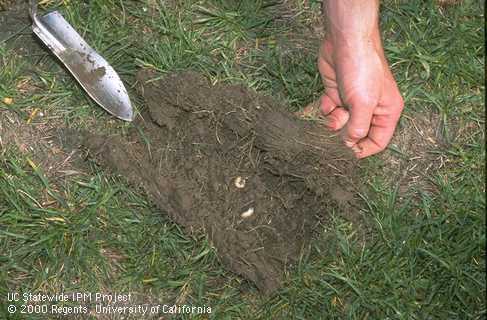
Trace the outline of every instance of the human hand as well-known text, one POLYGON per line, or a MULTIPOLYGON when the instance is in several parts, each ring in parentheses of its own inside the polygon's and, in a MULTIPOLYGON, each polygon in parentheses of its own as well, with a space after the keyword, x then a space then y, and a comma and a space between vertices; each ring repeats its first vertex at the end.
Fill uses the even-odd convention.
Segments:
MULTIPOLYGON (((385 57, 380 38, 378 24, 370 23, 373 30, 369 32, 364 32, 365 36, 355 37, 349 37, 350 33, 343 29, 333 34, 323 41, 320 50, 318 65, 322 80, 325 87, 325 92, 321 99, 321 111, 325 115, 328 127, 333 130, 339 130, 343 128, 343 139, 346 145, 352 149, 358 158, 363 158, 377 153, 385 149, 392 137, 404 105, 403 100, 385 57)), ((363 22, 360 26, 367 24, 363 22)))
POLYGON ((326 118, 328 127, 333 130, 339 130, 345 127, 343 134, 343 139, 346 145, 352 148, 358 158, 363 158, 384 150, 389 143, 391 139, 403 108, 404 103, 392 74, 382 52, 382 48, 376 45, 366 44, 361 48, 336 47, 330 40, 325 40, 320 51, 318 65, 325 88, 325 92, 321 99, 321 109, 326 118))

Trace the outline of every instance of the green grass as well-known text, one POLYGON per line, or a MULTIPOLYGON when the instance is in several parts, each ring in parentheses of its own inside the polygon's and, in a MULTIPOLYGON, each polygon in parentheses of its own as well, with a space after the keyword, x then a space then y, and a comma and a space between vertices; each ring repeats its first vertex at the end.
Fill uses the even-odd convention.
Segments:
MULTIPOLYGON (((257 290, 238 277, 222 269, 215 252, 207 239, 189 237, 150 204, 140 190, 128 187, 122 179, 108 175, 91 163, 89 174, 58 180, 45 174, 45 168, 36 167, 35 157, 11 147, 0 149, 0 318, 6 318, 6 292, 132 292, 142 296, 138 300, 211 306, 214 313, 193 318, 230 319, 485 319, 485 240, 484 19, 479 1, 465 1, 463 5, 442 9, 422 1, 391 1, 382 2, 381 20, 386 52, 406 102, 405 118, 420 114, 436 114, 440 120, 440 134, 443 144, 434 151, 447 160, 442 168, 427 177, 435 192, 414 186, 404 197, 397 181, 390 181, 386 163, 378 157, 365 160, 362 164, 365 182, 363 218, 366 228, 337 217, 321 230, 311 245, 311 253, 288 273, 286 284, 273 298, 262 297, 257 290)), ((317 43, 308 37, 320 4, 312 0, 307 7, 300 1, 287 1, 289 7, 269 1, 178 1, 88 1, 50 1, 49 9, 59 9, 66 18, 113 65, 127 84, 138 109, 143 103, 133 90, 137 68, 148 65, 164 73, 189 68, 203 72, 214 82, 241 83, 279 98, 295 110, 318 97, 322 89, 315 65, 317 43)), ((93 104, 47 52, 38 59, 23 58, 13 53, 8 42, 0 44, 0 98, 13 97, 14 105, 0 104, 0 111, 13 110, 26 121, 34 107, 40 107, 47 116, 32 122, 79 127, 94 127, 115 132, 125 130, 130 126, 115 121, 93 104), (35 89, 20 93, 17 84, 25 77, 35 89)), ((11 319, 36 319, 18 314, 11 319)))

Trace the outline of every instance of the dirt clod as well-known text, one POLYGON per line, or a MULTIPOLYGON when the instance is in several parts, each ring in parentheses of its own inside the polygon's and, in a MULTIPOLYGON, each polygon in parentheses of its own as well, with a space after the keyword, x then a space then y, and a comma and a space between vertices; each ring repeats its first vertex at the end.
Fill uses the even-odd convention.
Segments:
POLYGON ((343 146, 338 137, 329 132, 318 123, 298 119, 273 100, 240 86, 218 85, 212 87, 202 75, 190 72, 172 74, 160 79, 159 75, 143 69, 137 76, 147 109, 128 136, 108 136, 87 132, 68 132, 101 166, 126 177, 132 184, 142 187, 153 202, 188 232, 205 232, 213 244, 223 264, 229 269, 250 280, 265 293, 270 293, 280 287, 285 266, 295 261, 305 247, 318 220, 352 199, 349 187, 356 163, 350 151, 343 146))

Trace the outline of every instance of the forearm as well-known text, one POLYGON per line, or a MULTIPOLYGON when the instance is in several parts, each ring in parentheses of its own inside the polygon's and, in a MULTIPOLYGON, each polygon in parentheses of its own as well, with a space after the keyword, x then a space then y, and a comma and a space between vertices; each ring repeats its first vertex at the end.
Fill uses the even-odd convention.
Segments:
POLYGON ((327 26, 327 37, 335 43, 346 42, 341 44, 362 42, 379 37, 379 0, 325 0, 323 8, 327 26))

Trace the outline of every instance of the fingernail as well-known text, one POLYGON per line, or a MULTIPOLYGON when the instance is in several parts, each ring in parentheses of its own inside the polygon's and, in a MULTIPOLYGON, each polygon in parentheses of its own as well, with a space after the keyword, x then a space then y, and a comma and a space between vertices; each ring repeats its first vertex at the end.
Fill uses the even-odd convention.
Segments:
POLYGON ((353 148, 355 144, 354 142, 349 141, 345 140, 347 141, 344 141, 344 142, 347 147, 353 148))

